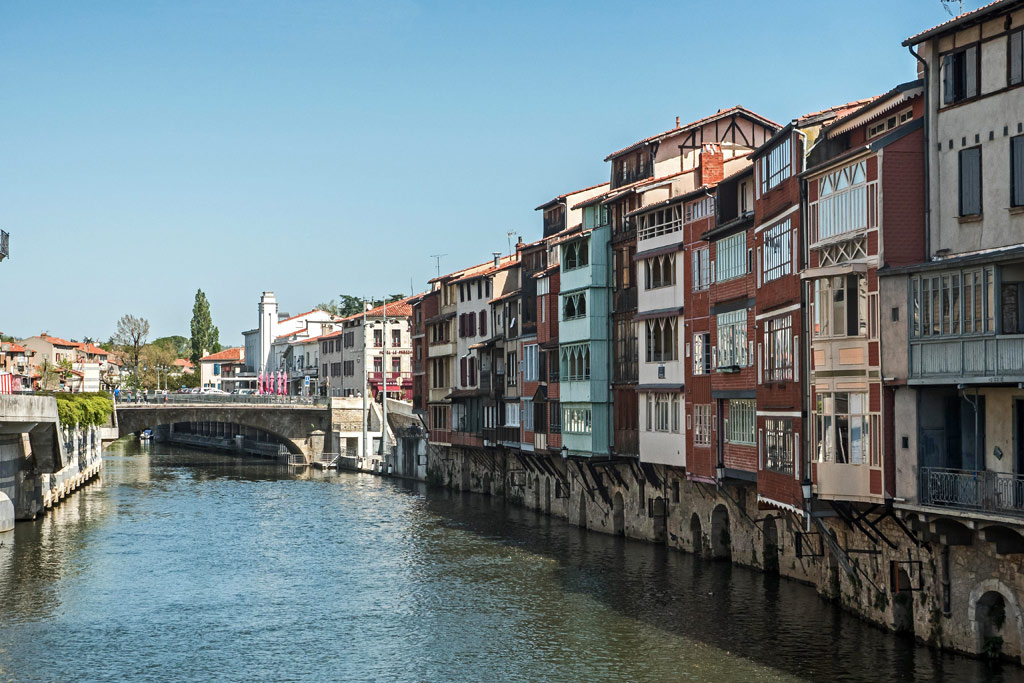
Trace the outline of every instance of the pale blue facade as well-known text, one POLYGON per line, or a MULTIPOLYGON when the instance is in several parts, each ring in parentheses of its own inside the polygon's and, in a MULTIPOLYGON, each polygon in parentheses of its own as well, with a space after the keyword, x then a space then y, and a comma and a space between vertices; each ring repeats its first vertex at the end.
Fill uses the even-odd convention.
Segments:
POLYGON ((609 455, 612 441, 611 427, 610 356, 611 346, 609 224, 596 225, 595 217, 603 214, 598 207, 585 207, 582 233, 565 241, 561 247, 559 316, 560 384, 562 415, 562 441, 570 455, 584 457, 609 455))

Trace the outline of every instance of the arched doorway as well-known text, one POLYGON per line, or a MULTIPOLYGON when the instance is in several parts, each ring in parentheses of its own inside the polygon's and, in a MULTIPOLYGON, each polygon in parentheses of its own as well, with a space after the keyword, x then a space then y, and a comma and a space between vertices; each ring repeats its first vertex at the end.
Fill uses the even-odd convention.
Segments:
POLYGON ((653 501, 653 541, 656 543, 665 543, 667 539, 667 501, 661 497, 656 497, 653 501))
POLYGON ((693 513, 690 521, 690 525, 692 544, 692 549, 695 554, 700 555, 704 555, 704 548, 702 532, 702 526, 699 515, 697 513, 693 513))
POLYGON ((720 504, 713 510, 711 522, 711 549, 713 558, 726 560, 731 559, 731 537, 729 523, 729 514, 727 509, 724 504, 720 504))
POLYGON ((613 523, 613 533, 617 536, 625 536, 624 504, 624 500, 621 492, 616 492, 613 499, 613 507, 612 511, 613 523))
POLYGON ((578 514, 578 524, 580 527, 587 528, 587 519, 586 496, 585 492, 581 491, 579 499, 578 514))
POLYGON ((983 594, 976 602, 974 618, 977 625, 977 631, 979 640, 978 649, 979 654, 991 658, 998 658, 1003 654, 1008 629, 1006 629, 1007 615, 1007 609, 1006 600, 1000 592, 990 591, 983 594))
POLYGON ((898 571, 896 591, 893 597, 893 628, 897 634, 914 636, 913 594, 911 590, 911 579, 905 570, 901 569, 898 571))
POLYGON ((771 574, 779 574, 778 542, 778 533, 776 519, 771 515, 767 515, 763 521, 763 567, 765 572, 771 574))

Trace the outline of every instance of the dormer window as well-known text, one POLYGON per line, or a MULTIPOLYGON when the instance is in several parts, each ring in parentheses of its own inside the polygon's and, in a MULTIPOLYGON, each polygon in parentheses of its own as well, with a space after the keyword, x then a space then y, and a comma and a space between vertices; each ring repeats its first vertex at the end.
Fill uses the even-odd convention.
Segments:
POLYGON ((876 137, 905 123, 913 119, 913 112, 911 108, 908 108, 895 115, 893 115, 868 127, 867 137, 870 139, 876 137))

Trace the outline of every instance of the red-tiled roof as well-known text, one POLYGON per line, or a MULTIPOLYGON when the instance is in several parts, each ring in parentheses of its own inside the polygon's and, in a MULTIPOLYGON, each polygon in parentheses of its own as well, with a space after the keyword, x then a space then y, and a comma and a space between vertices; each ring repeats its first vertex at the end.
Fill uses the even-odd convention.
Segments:
MULTIPOLYGON (((489 275, 499 271, 504 270, 517 264, 514 256, 506 256, 507 260, 496 267, 492 263, 491 267, 480 270, 475 269, 457 278, 454 282, 459 282, 489 275)), ((523 246, 530 246, 528 245, 520 245, 523 246)))
POLYGON ((26 351, 25 347, 12 342, 8 343, 4 343, 0 348, 4 351, 8 353, 23 353, 26 351))
POLYGON ((89 354, 98 355, 108 355, 107 351, 93 344, 80 343, 76 345, 77 349, 89 354))
POLYGON ((46 335, 40 335, 40 337, 49 343, 53 345, 74 348, 77 346, 77 343, 73 342, 57 337, 46 335))
POLYGON ((1005 6, 1016 4, 1020 0, 997 0, 974 10, 966 12, 933 27, 912 36, 903 41, 902 46, 909 46, 917 44, 937 33, 952 29, 958 25, 982 18, 984 15, 995 12, 1005 6))
POLYGON ((818 111, 805 114, 795 119, 798 125, 805 121, 827 115, 832 114, 838 119, 848 115, 862 106, 880 97, 880 94, 876 96, 865 98, 834 106, 818 111))
POLYGON ((201 358, 199 362, 208 361, 240 361, 244 359, 244 349, 241 347, 232 347, 213 354, 208 355, 201 358))
POLYGON ((308 327, 297 330, 277 336, 276 339, 280 339, 293 336, 308 331, 308 327))
POLYGON ((592 190, 610 184, 606 181, 591 186, 562 194, 538 206, 535 210, 538 210, 565 199, 571 196, 592 190))
POLYGON ((665 181, 679 176, 695 172, 696 168, 678 172, 656 178, 652 178, 642 179, 619 187, 606 193, 592 197, 574 205, 572 208, 577 208, 597 202, 603 202, 609 199, 633 190, 639 189, 643 186, 665 181))
POLYGON ((184 368, 189 369, 195 368, 193 364, 189 359, 180 358, 173 361, 173 365, 184 368))
POLYGON ((781 125, 746 108, 741 105, 737 105, 726 109, 721 109, 716 113, 689 123, 649 137, 641 140, 608 155, 604 160, 608 161, 616 157, 633 150, 645 144, 671 136, 709 123, 715 120, 737 114, 741 114, 759 121, 769 127, 781 128, 781 125))
MULTIPOLYGON (((493 267, 493 258, 492 260, 475 265, 460 269, 448 274, 430 279, 428 282, 433 282, 451 279, 457 277, 461 278, 467 275, 475 274, 477 271, 485 269, 489 267, 493 267)), ((504 259, 507 258, 514 259, 516 256, 509 255, 500 257, 504 259)))
MULTIPOLYGON (((312 310, 287 318, 277 321, 281 323, 289 321, 308 316, 314 313, 328 313, 320 309, 312 309, 312 310)), ((327 314, 331 319, 336 317, 328 314, 327 314)))

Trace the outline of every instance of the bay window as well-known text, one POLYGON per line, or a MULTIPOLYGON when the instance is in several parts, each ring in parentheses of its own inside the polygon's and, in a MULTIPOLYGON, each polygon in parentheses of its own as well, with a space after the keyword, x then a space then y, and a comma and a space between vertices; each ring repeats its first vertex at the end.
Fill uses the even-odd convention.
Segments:
POLYGON ((645 285, 648 290, 671 286, 675 285, 676 280, 675 275, 675 254, 670 253, 649 258, 645 260, 646 270, 646 276, 645 285))
POLYGON ((711 442, 712 408, 711 404, 693 405, 693 414, 694 446, 709 446, 711 442))
POLYGON ((864 276, 854 273, 821 278, 814 281, 813 306, 814 336, 819 338, 863 336, 867 335, 867 281, 864 276))
POLYGON ((646 338, 647 362, 662 362, 676 360, 678 356, 677 317, 654 318, 646 321, 646 338))
POLYGON ((790 220, 788 219, 764 231, 764 243, 762 253, 762 282, 769 282, 792 272, 792 246, 791 241, 792 237, 790 220))
POLYGON ((816 457, 817 461, 844 464, 870 464, 876 466, 880 464, 878 416, 869 414, 868 393, 834 392, 817 393, 815 415, 815 437, 816 457))
POLYGON ((728 400, 728 416, 725 427, 725 441, 730 443, 746 445, 755 445, 755 419, 756 409, 754 400, 742 399, 728 400))
POLYGON ((776 472, 789 475, 794 474, 794 443, 793 420, 789 418, 769 418, 765 420, 764 443, 766 460, 764 468, 776 472))
POLYGON ((760 159, 760 168, 761 192, 764 193, 778 185, 791 175, 791 161, 792 155, 790 138, 787 138, 771 150, 760 159))
POLYGON ((792 316, 783 316, 766 320, 764 327, 764 359, 763 378, 765 382, 793 380, 793 364, 794 360, 792 328, 792 316))
POLYGON ((982 334, 995 332, 995 310, 994 267, 915 276, 910 279, 910 315, 911 336, 915 338, 982 334))
POLYGON ((717 367, 724 368, 733 366, 744 367, 750 364, 747 335, 747 308, 734 311, 717 314, 717 367))
POLYGON ((716 282, 724 282, 744 275, 747 271, 746 240, 746 233, 742 232, 716 241, 716 282))

